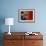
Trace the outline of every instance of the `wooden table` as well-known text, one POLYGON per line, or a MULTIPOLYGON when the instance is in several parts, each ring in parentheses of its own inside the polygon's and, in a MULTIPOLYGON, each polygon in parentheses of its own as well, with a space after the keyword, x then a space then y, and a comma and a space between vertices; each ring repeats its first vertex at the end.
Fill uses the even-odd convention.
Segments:
POLYGON ((11 32, 11 35, 8 35, 6 31, 4 34, 4 46, 43 46, 43 35, 39 32, 34 32, 32 33, 37 33, 39 35, 25 35, 26 32, 11 32))

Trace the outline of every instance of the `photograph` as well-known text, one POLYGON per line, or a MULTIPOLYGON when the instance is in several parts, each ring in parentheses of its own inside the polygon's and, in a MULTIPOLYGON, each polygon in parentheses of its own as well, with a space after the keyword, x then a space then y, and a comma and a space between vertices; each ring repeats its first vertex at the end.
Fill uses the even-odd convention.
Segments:
POLYGON ((19 9, 18 14, 18 21, 21 22, 35 22, 35 9, 19 9))

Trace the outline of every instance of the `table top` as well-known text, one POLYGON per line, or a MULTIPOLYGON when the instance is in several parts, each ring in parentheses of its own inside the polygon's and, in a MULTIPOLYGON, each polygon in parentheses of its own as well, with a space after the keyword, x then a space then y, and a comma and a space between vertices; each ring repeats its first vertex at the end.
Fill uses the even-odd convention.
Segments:
POLYGON ((4 38, 7 39, 20 39, 18 40, 22 39, 20 40, 25 39, 30 39, 28 40, 33 39, 43 39, 43 35, 39 32, 31 32, 33 33, 28 35, 24 34, 28 32, 11 32, 11 36, 10 34, 9 36, 7 32, 4 33, 4 38), (33 34, 35 33, 39 35, 37 35, 33 34))

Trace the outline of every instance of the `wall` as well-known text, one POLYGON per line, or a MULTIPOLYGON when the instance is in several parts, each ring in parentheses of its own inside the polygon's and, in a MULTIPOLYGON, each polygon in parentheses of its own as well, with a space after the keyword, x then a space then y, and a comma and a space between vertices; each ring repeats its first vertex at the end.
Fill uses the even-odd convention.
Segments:
MULTIPOLYGON (((37 31, 44 32, 46 31, 46 24, 45 26, 46 22, 46 5, 45 7, 46 1, 44 0, 0 0, 1 4, 0 10, 1 10, 0 16, 5 17, 5 18, 8 17, 13 17, 15 19, 15 23, 14 26, 11 27, 11 31, 23 31, 21 32, 26 31, 31 31, 29 32, 33 31, 37 31), (32 9, 30 8, 34 8, 36 13, 34 14, 36 14, 35 17, 35 23, 19 23, 18 20, 18 9, 32 9)), ((6 25, 2 25, 1 28, 2 32, 8 31, 8 27, 6 25)))

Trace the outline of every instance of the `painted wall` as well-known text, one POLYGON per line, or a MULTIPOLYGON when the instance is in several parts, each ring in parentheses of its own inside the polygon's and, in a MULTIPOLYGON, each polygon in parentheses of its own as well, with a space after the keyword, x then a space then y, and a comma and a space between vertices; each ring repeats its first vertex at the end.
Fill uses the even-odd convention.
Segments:
MULTIPOLYGON (((11 27, 11 31, 23 31, 21 32, 26 31, 38 31, 42 32, 46 31, 46 5, 45 7, 46 1, 44 0, 0 0, 1 3, 0 8, 1 11, 0 16, 0 17, 4 18, 3 17, 7 18, 5 17, 13 17, 15 20, 14 26, 11 27), (19 23, 18 20, 18 9, 31 9, 34 8, 36 13, 35 14, 35 23, 19 23)), ((8 31, 8 27, 7 26, 3 24, 1 27, 2 32, 8 31)))

